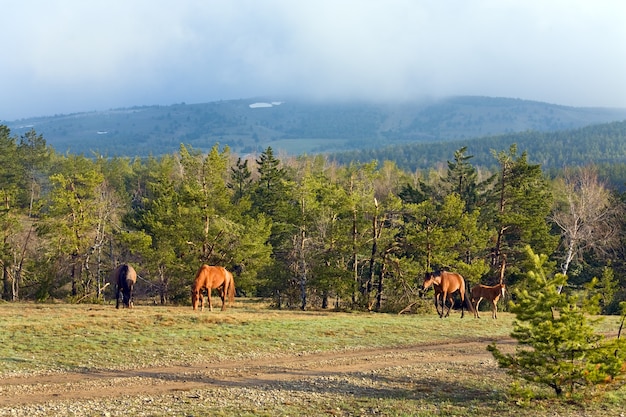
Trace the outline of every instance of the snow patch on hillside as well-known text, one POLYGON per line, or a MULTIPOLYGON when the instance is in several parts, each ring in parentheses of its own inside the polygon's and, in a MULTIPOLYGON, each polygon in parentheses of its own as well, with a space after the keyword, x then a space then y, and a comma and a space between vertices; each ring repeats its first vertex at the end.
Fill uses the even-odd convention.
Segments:
POLYGON ((267 102, 259 102, 253 103, 248 106, 251 108, 268 108, 280 105, 283 102, 278 101, 274 101, 269 103, 267 102))

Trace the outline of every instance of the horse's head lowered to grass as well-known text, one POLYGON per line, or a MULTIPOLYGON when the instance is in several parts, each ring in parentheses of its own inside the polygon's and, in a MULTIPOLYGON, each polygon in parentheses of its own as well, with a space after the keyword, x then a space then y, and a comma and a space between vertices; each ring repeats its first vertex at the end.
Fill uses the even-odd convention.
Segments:
POLYGON ((122 296, 122 303, 124 307, 131 308, 133 307, 133 291, 137 276, 135 269, 131 266, 127 264, 120 264, 113 272, 113 281, 115 285, 116 299, 116 308, 119 308, 120 304, 120 293, 122 296))
POLYGON ((461 300, 462 310, 461 318, 464 318, 464 308, 467 304, 468 311, 473 311, 473 305, 465 298, 466 286, 464 278, 459 273, 444 271, 435 271, 433 272, 426 272, 422 288, 423 292, 431 286, 435 288, 435 306, 440 317, 444 317, 444 312, 446 305, 446 301, 450 301, 450 305, 447 310, 445 317, 449 315, 451 309, 454 302, 452 294, 459 290, 461 300), (441 297, 441 313, 439 310, 439 300, 441 297))
POLYGON ((200 306, 201 312, 204 308, 204 291, 206 289, 210 312, 212 309, 211 291, 218 288, 222 302, 221 311, 225 310, 225 301, 227 296, 230 305, 233 302, 235 293, 235 285, 233 275, 223 267, 217 266, 202 265, 198 271, 191 289, 191 300, 194 311, 200 306))

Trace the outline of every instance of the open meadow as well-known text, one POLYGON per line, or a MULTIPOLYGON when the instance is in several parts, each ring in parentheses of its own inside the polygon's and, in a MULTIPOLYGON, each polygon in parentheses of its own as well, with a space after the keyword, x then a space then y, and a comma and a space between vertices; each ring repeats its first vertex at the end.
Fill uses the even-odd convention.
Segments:
MULTIPOLYGON (((261 300, 237 299, 234 307, 224 311, 192 311, 190 306, 170 307, 138 305, 133 309, 115 309, 113 305, 0 303, 0 416, 371 416, 460 416, 471 415, 526 416, 623 416, 626 399, 625 388, 600 400, 592 398, 582 401, 556 400, 549 390, 536 389, 536 397, 525 396, 523 383, 513 394, 510 377, 497 364, 485 347, 495 340, 504 351, 513 351, 516 345, 510 337, 514 316, 503 312, 493 321, 486 312, 480 320, 454 310, 446 320, 434 315, 395 315, 391 314, 272 310, 261 300)), ((620 317, 608 317, 600 325, 601 332, 616 333, 620 317)))

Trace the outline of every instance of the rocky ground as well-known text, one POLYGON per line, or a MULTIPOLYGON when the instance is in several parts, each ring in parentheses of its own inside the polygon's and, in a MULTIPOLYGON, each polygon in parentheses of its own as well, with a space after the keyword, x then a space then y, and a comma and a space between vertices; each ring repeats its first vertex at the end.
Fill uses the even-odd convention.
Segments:
MULTIPOLYGON (((438 345, 423 345, 390 349, 329 352, 276 357, 261 356, 224 362, 110 371, 101 370, 6 376, 0 379, 0 416, 113 416, 122 415, 145 416, 174 415, 228 415, 281 414, 280 409, 310 404, 313 410, 325 409, 330 414, 342 414, 332 412, 336 404, 341 404, 343 398, 365 397, 386 398, 398 391, 409 391, 425 398, 435 390, 434 386, 452 377, 455 372, 471 372, 492 373, 500 378, 503 374, 485 348, 488 342, 469 342, 438 345)), ((364 410, 365 415, 376 414, 375 410, 364 410)))

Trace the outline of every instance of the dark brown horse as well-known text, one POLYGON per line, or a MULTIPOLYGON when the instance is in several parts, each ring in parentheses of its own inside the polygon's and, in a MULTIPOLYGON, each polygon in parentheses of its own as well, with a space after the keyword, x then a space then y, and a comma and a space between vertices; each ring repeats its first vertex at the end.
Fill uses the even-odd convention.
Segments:
POLYGON ((192 306, 195 311, 199 304, 202 312, 204 308, 204 297, 203 290, 207 289, 208 302, 210 311, 212 311, 211 293, 213 289, 218 289, 222 303, 222 311, 226 309, 225 302, 227 295, 229 304, 233 303, 235 292, 235 285, 233 276, 229 271, 222 267, 218 266, 214 266, 202 265, 196 275, 192 288, 192 306))
POLYGON ((452 294, 459 290, 461 301, 462 311, 461 318, 463 318, 465 305, 467 304, 468 311, 473 311, 473 305, 465 298, 466 287, 464 278, 459 273, 445 271, 426 272, 422 289, 426 290, 432 285, 435 290, 435 303, 437 311, 440 317, 444 317, 444 311, 446 306, 446 301, 450 301, 450 305, 445 315, 447 318, 454 303, 452 294), (439 312, 439 298, 441 298, 441 312, 439 312))
POLYGON ((133 308, 134 304, 133 299, 133 291, 137 276, 134 268, 127 264, 121 264, 112 272, 112 282, 114 283, 116 295, 116 308, 119 308, 120 304, 120 292, 122 295, 123 306, 129 308, 133 308))
POLYGON ((494 286, 488 286, 479 284, 471 288, 471 301, 474 305, 474 314, 475 318, 479 318, 479 303, 484 299, 489 300, 492 305, 492 318, 497 319, 497 303, 500 297, 505 295, 505 284, 501 283, 494 286))

